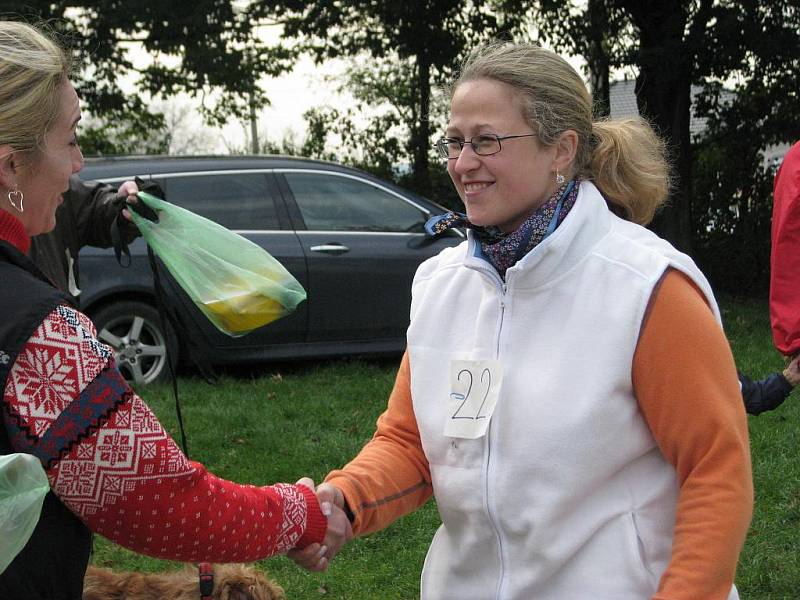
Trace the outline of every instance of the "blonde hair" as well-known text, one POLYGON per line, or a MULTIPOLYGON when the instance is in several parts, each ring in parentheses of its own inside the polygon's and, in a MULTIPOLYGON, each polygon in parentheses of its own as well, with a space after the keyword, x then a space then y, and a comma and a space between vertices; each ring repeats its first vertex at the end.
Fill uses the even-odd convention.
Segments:
POLYGON ((41 148, 48 130, 58 115, 60 109, 58 87, 68 80, 71 66, 71 58, 54 39, 37 28, 24 23, 12 21, 0 21, 0 146, 9 145, 13 151, 35 151, 41 148))
POLYGON ((640 118, 593 121, 591 96, 581 78, 568 62, 553 52, 532 44, 495 43, 477 47, 470 52, 450 90, 450 96, 462 82, 487 79, 507 84, 515 90, 521 103, 524 116, 542 144, 553 145, 565 130, 574 130, 578 137, 578 146, 573 165, 574 174, 593 181, 607 200, 611 210, 630 221, 644 225, 651 221, 657 209, 665 202, 669 189, 669 168, 665 155, 665 146, 647 122, 640 118))

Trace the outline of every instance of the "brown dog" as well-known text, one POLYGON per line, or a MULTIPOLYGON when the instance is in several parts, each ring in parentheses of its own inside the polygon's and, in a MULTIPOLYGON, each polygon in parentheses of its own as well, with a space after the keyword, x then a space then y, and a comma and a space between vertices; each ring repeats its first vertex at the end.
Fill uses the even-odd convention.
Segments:
MULTIPOLYGON (((83 600, 197 600, 201 598, 199 577, 197 567, 188 565, 183 571, 159 573, 117 572, 92 566, 88 567, 84 582, 83 600)), ((213 569, 213 600, 285 600, 284 591, 280 586, 268 579, 264 573, 256 568, 240 564, 214 564, 213 569)))

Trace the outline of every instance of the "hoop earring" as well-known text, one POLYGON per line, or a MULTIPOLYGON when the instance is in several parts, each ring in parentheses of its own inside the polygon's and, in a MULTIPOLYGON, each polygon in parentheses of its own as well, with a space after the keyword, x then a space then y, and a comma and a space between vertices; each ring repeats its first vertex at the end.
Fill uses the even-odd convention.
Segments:
POLYGON ((558 186, 562 186, 565 181, 565 179, 564 175, 560 174, 557 169, 555 180, 558 186))
POLYGON ((23 213, 24 211, 24 206, 23 202, 24 198, 24 195, 21 190, 17 189, 12 190, 14 191, 9 191, 7 195, 8 199, 11 204, 18 212, 23 213), (18 201, 19 207, 17 204, 18 201))

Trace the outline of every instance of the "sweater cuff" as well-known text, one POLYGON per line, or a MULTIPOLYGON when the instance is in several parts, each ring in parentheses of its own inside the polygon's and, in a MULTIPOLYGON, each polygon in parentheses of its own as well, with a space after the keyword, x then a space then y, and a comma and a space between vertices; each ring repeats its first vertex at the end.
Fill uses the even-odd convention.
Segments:
POLYGON ((295 486, 300 490, 305 499, 307 508, 306 527, 305 531, 298 541, 295 547, 300 549, 314 543, 321 543, 324 539, 327 528, 327 518, 322 514, 316 494, 306 486, 302 485, 295 486))

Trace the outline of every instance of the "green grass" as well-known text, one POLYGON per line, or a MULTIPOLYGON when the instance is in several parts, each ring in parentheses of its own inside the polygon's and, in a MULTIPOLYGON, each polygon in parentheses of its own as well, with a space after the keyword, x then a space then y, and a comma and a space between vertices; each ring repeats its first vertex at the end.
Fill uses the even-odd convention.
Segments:
MULTIPOLYGON (((777 409, 749 419, 755 490, 755 509, 750 531, 740 561, 737 583, 743 598, 754 600, 795 600, 799 597, 798 586, 800 579, 800 553, 798 549, 798 535, 800 528, 800 407, 797 396, 800 392, 796 389, 783 405, 777 409)), ((782 358, 772 346, 767 303, 747 303, 727 301, 723 313, 726 330, 739 368, 752 376, 760 378, 782 367, 782 358)))
MULTIPOLYGON (((180 393, 191 458, 202 462, 213 472, 231 480, 261 484, 295 480, 307 474, 319 482, 328 471, 347 462, 371 436, 377 416, 382 412, 393 382, 397 360, 372 362, 348 361, 265 366, 259 371, 224 376, 214 387, 192 378, 181 378, 180 393)), ((737 580, 742 597, 751 600, 796 600, 800 571, 798 536, 800 529, 800 469, 798 462, 800 407, 794 398, 775 411, 749 418, 757 502, 752 527, 741 558, 737 580)), ((350 543, 323 574, 307 574, 282 556, 258 563, 284 587, 290 599, 396 600, 418 598, 419 576, 427 547, 439 521, 434 504, 430 503, 384 531, 350 543)), ((727 299, 723 302, 725 325, 739 368, 758 378, 778 369, 783 362, 772 346, 766 302, 746 302, 727 299)), ((158 571, 176 568, 176 564, 139 556, 96 536, 93 563, 124 570, 158 571)), ((174 437, 179 439, 171 393, 168 387, 142 389, 142 394, 174 437)))

